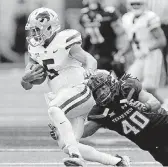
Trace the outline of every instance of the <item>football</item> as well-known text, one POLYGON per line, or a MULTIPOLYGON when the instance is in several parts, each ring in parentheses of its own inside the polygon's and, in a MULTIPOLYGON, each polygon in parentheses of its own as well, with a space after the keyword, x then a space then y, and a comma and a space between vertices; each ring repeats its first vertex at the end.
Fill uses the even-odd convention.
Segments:
POLYGON ((44 78, 33 80, 35 81, 29 82, 34 85, 39 85, 43 83, 45 81, 47 74, 44 68, 44 67, 39 64, 33 64, 35 65, 31 65, 33 66, 29 69, 33 70, 34 68, 38 68, 34 71, 37 71, 41 69, 43 69, 44 74, 43 77, 44 78))

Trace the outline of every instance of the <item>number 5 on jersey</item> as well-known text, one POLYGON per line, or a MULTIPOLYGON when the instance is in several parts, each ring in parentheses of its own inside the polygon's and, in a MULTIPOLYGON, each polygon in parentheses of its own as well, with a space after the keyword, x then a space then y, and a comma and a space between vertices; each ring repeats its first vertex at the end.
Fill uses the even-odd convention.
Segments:
POLYGON ((47 72, 48 72, 48 76, 51 81, 53 79, 60 74, 57 73, 59 72, 53 69, 48 69, 48 65, 53 64, 54 64, 54 59, 45 59, 47 60, 43 60, 43 65, 47 72))
POLYGON ((147 118, 139 112, 137 111, 135 112, 129 117, 130 121, 126 120, 122 121, 123 130, 126 135, 130 133, 131 132, 132 132, 136 135, 137 134, 143 129, 146 127, 149 122, 149 119, 147 118))

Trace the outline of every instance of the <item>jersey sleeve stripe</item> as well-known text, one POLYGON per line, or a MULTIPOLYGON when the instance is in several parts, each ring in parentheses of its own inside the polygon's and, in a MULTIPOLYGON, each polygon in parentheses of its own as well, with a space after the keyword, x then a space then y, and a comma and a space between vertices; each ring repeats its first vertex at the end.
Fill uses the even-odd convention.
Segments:
POLYGON ((80 36, 80 33, 79 32, 77 33, 76 34, 72 36, 67 39, 66 38, 66 43, 70 42, 70 41, 79 36, 80 36))
POLYGON ((81 44, 83 42, 81 40, 77 42, 75 42, 65 47, 66 51, 67 50, 72 46, 76 44, 81 44))

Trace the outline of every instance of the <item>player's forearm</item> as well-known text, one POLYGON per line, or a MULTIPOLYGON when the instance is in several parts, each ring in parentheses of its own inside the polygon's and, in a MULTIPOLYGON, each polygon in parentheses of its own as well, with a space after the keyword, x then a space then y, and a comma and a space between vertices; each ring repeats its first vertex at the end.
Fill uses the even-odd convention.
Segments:
POLYGON ((161 106, 160 102, 155 98, 154 97, 150 99, 144 104, 149 108, 150 111, 154 111, 158 110, 161 106))
POLYGON ((91 136, 95 133, 95 130, 90 128, 89 125, 85 125, 84 130, 84 132, 82 138, 85 138, 91 136))
POLYGON ((90 70, 94 70, 93 71, 97 69, 97 62, 95 58, 90 54, 82 49, 80 45, 73 45, 75 46, 71 47, 71 49, 69 53, 71 56, 72 57, 82 63, 83 67, 87 70, 92 69, 90 70))
POLYGON ((139 94, 138 101, 142 102, 144 105, 145 103, 145 105, 149 111, 154 111, 158 110, 161 106, 160 102, 150 93, 146 92, 145 90, 141 90, 141 92, 139 94))
POLYGON ((85 69, 89 69, 96 70, 97 68, 97 61, 93 56, 86 52, 85 51, 86 57, 86 61, 83 65, 83 66, 85 69))
POLYGON ((33 86, 34 85, 28 82, 25 82, 23 78, 22 77, 21 83, 22 87, 26 90, 30 90, 33 86))
POLYGON ((91 121, 89 121, 85 124, 84 128, 84 132, 82 138, 85 138, 93 135, 100 127, 99 125, 91 121))
POLYGON ((119 54, 123 56, 125 56, 131 49, 131 42, 129 40, 124 47, 120 50, 119 49, 119 54))

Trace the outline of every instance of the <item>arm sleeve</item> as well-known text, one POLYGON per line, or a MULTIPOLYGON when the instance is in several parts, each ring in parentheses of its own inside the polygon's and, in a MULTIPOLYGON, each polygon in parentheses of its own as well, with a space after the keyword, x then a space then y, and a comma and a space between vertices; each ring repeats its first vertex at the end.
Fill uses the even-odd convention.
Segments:
POLYGON ((106 110, 107 109, 96 105, 95 105, 90 112, 89 111, 88 118, 87 117, 88 121, 93 121, 97 122, 97 123, 102 125, 103 127, 105 125, 106 117, 108 113, 106 110))
POLYGON ((158 17, 155 13, 151 12, 149 16, 148 23, 148 28, 151 30, 157 28, 161 26, 161 22, 159 16, 158 17))
POLYGON ((82 40, 81 33, 76 30, 69 30, 68 35, 66 39, 66 44, 65 49, 69 52, 71 47, 76 44, 82 45, 80 44, 82 44, 82 40))

